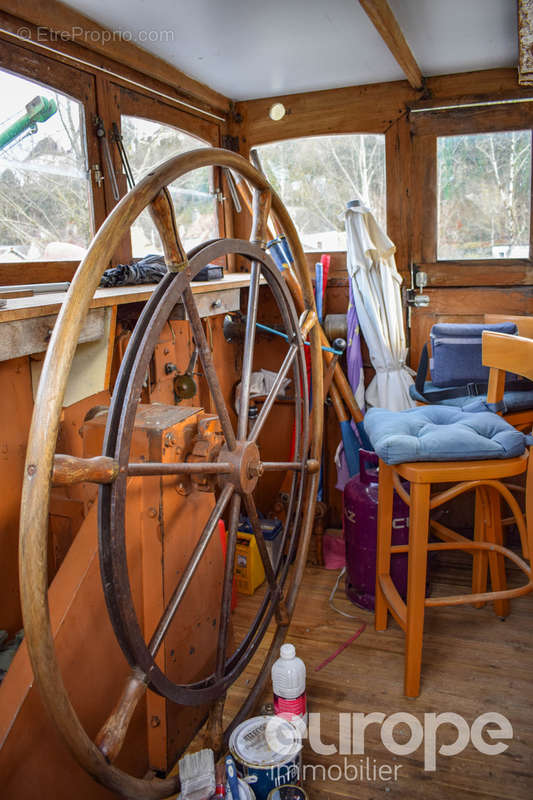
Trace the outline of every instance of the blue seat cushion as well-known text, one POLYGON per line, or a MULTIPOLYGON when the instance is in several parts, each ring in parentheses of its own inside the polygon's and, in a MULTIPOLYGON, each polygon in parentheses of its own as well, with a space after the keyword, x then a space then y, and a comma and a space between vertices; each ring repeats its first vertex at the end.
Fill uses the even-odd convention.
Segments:
POLYGON ((458 461, 513 458, 522 455, 526 446, 526 437, 498 415, 489 411, 467 412, 459 408, 443 405, 428 405, 397 412, 377 408, 368 410, 364 419, 365 429, 376 452, 388 464, 422 461, 458 461))

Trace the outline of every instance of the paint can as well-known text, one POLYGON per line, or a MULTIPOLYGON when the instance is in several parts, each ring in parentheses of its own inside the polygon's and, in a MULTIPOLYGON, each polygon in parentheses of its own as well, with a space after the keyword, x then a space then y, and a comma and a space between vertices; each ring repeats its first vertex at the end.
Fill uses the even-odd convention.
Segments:
POLYGON ((272 790, 269 794, 267 800, 308 800, 308 794, 303 788, 292 784, 288 784, 272 790))
POLYGON ((229 750, 235 761, 239 776, 252 786, 256 800, 266 800, 272 790, 286 784, 297 784, 300 774, 302 744, 300 735, 296 727, 289 721, 281 717, 271 716, 258 716, 245 721, 232 732, 229 743, 229 750))

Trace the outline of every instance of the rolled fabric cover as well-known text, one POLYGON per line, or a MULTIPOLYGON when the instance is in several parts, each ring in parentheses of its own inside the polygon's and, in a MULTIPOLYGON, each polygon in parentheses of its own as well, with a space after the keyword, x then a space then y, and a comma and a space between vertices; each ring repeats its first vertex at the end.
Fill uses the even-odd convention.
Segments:
POLYGON ((522 455, 526 446, 526 436, 496 414, 489 411, 467 412, 451 406, 429 405, 394 413, 385 409, 370 409, 366 414, 364 420, 365 429, 374 448, 382 460, 391 465, 406 462, 433 461, 463 461, 512 458, 522 455))
POLYGON ((515 323, 507 322, 492 324, 470 324, 440 323, 433 325, 430 333, 431 349, 430 371, 432 385, 438 387, 446 387, 459 386, 465 384, 487 382, 489 377, 489 368, 482 365, 482 333, 486 330, 514 335, 518 332, 515 323))
POLYGON ((151 254, 134 263, 126 265, 119 265, 105 270, 100 281, 100 287, 106 288, 115 286, 136 285, 154 283, 159 283, 167 271, 164 256, 161 255, 151 254))

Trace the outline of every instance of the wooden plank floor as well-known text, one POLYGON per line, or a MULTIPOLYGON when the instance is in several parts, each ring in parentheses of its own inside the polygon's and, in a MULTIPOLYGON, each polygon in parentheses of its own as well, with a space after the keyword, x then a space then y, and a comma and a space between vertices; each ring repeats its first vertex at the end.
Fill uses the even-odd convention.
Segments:
MULTIPOLYGON (((293 642, 308 668, 308 710, 320 713, 322 742, 339 745, 338 713, 381 712, 387 716, 397 712, 408 712, 424 724, 424 713, 452 712, 461 715, 470 724, 483 712, 497 712, 508 718, 514 729, 507 751, 497 755, 482 754, 470 743, 456 756, 436 755, 436 772, 424 771, 424 745, 410 755, 392 755, 381 742, 379 726, 371 724, 366 730, 364 755, 317 755, 306 743, 303 763, 322 765, 331 779, 319 780, 322 768, 318 766, 314 781, 308 769, 305 786, 312 800, 399 798, 442 800, 474 798, 520 800, 533 799, 533 721, 531 711, 533 667, 533 595, 512 601, 511 615, 504 622, 496 618, 491 607, 476 609, 468 606, 427 610, 425 631, 422 692, 415 701, 403 696, 403 661, 404 635, 392 620, 387 631, 379 634, 373 630, 373 615, 357 608, 346 600, 341 582, 336 605, 355 615, 355 619, 344 618, 329 607, 328 598, 337 574, 318 568, 307 568, 287 641, 293 642), (362 635, 331 663, 317 673, 314 669, 364 623, 368 625, 362 635), (385 764, 397 767, 397 781, 373 780, 373 768, 385 764), (344 773, 344 758, 353 769, 338 780, 338 765, 344 773), (364 767, 364 775, 355 781, 353 767, 364 767)), ((468 590, 471 562, 462 555, 453 554, 433 568, 432 595, 468 590)), ((456 735, 452 726, 442 726, 437 733, 437 746, 455 741, 456 735)), ((396 741, 407 742, 410 731, 405 723, 394 730, 396 741)), ((245 683, 231 691, 234 702, 245 689, 245 683)), ((271 700, 270 688, 263 699, 271 700)))

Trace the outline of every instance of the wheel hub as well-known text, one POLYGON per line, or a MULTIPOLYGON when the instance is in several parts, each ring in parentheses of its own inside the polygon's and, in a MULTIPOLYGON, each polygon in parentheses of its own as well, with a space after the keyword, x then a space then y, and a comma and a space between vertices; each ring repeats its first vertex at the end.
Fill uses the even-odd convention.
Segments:
POLYGON ((220 476, 219 480, 222 484, 230 482, 240 494, 250 494, 255 489, 258 479, 263 473, 263 466, 260 457, 259 449, 255 443, 244 440, 245 441, 237 441, 236 446, 234 450, 230 450, 225 446, 222 448, 218 457, 218 461, 223 462, 229 462, 233 468, 231 473, 220 476))

